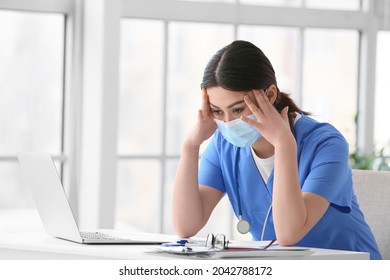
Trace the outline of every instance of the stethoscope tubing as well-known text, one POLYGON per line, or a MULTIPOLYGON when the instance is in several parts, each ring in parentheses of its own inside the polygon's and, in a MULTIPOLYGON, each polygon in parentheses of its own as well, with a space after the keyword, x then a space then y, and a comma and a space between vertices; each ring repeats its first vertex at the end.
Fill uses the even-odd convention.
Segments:
MULTIPOLYGON (((238 162, 238 155, 240 150, 237 146, 234 158, 234 166, 233 164, 234 175, 235 189, 237 197, 237 204, 238 210, 239 222, 243 221, 242 214, 241 196, 240 195, 238 179, 238 166, 237 168, 238 162)), ((272 202, 267 212, 263 226, 261 236, 261 241, 265 240, 264 239, 265 231, 266 227, 272 208, 272 202)), ((250 225, 248 221, 246 221, 249 225, 249 229, 250 229, 250 225)), ((239 229, 239 225, 237 228, 239 229)))

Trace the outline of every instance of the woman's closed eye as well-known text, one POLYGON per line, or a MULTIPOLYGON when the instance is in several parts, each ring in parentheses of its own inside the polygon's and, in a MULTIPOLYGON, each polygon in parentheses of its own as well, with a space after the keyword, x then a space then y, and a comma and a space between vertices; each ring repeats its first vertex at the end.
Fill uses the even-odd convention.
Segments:
POLYGON ((241 114, 244 110, 244 108, 234 108, 233 111, 234 114, 241 114))
POLYGON ((216 116, 221 116, 223 113, 223 111, 218 109, 212 109, 212 113, 216 116))

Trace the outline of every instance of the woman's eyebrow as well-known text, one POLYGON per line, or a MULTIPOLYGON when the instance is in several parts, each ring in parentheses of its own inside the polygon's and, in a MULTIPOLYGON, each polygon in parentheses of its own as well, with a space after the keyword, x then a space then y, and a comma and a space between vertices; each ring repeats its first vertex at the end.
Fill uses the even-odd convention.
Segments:
MULTIPOLYGON (((229 108, 229 109, 239 104, 244 103, 244 100, 239 100, 241 101, 237 101, 229 105, 227 108, 229 108)), ((213 108, 218 108, 219 110, 219 107, 214 105, 211 103, 210 102, 210 106, 215 107, 213 108)))
POLYGON ((228 108, 231 108, 239 104, 244 103, 244 100, 239 100, 241 101, 237 101, 229 105, 228 108))

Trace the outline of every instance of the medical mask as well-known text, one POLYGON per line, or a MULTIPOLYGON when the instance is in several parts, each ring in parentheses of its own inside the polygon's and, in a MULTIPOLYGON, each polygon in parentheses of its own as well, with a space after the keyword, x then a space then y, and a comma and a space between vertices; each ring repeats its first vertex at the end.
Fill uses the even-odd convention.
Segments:
MULTIPOLYGON (((259 132, 251 126, 246 123, 239 118, 229 122, 224 122, 221 120, 215 119, 218 129, 225 139, 229 142, 235 146, 240 147, 248 147, 254 144, 261 136, 259 132)), ((254 114, 247 116, 249 118, 256 120, 254 114)))

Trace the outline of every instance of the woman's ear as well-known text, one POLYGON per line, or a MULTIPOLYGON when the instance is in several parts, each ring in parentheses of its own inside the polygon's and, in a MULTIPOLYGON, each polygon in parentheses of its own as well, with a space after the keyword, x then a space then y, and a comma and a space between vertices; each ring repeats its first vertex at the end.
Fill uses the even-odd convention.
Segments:
POLYGON ((272 84, 267 88, 265 93, 269 100, 271 104, 275 104, 274 103, 276 100, 278 95, 278 91, 277 87, 273 84, 272 84))

